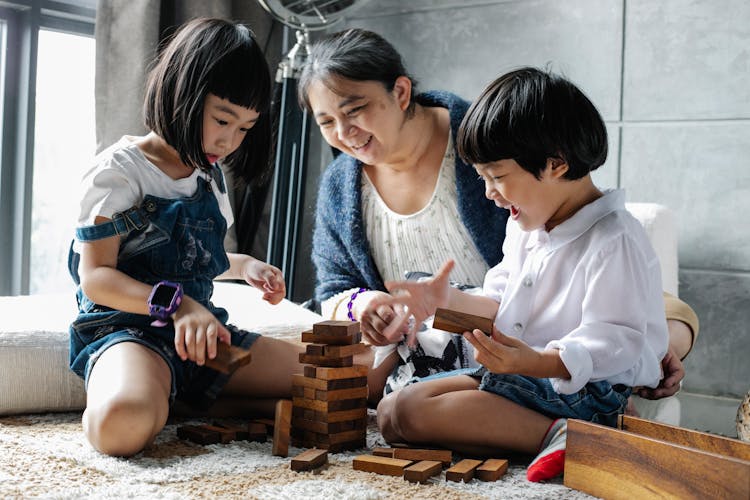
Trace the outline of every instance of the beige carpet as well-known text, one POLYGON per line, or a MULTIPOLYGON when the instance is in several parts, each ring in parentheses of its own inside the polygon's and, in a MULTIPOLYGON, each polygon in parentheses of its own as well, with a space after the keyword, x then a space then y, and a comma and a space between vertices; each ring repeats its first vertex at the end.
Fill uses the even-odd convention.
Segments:
MULTIPOLYGON (((176 423, 168 424, 153 446, 131 459, 119 459, 103 456, 92 449, 82 434, 79 413, 0 417, 0 498, 162 498, 325 499, 408 499, 561 498, 584 499, 587 495, 564 487, 560 480, 545 485, 526 482, 524 463, 514 464, 499 482, 485 483, 475 480, 467 484, 446 482, 444 473, 424 485, 409 483, 401 478, 378 475, 352 470, 351 458, 368 450, 329 455, 329 466, 314 473, 290 471, 290 460, 300 449, 290 447, 290 458, 272 456, 270 438, 267 443, 236 442, 224 445, 199 446, 176 438, 176 423)), ((374 425, 374 413, 370 414, 368 446, 386 446, 374 425)))

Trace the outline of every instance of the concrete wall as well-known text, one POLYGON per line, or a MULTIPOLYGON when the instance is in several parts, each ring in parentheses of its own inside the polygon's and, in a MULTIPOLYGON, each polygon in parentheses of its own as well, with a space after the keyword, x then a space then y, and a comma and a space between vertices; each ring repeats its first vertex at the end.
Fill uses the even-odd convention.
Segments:
MULTIPOLYGON (((676 210, 679 222, 680 296, 695 308, 702 322, 701 334, 688 361, 684 388, 693 392, 740 397, 750 388, 750 226, 746 214, 750 209, 750 2, 745 0, 371 0, 342 26, 366 27, 383 35, 401 52, 422 89, 448 89, 472 100, 491 79, 519 65, 547 66, 576 82, 597 106, 607 122, 611 138, 611 156, 594 178, 601 187, 625 187, 630 201, 660 202, 676 210)), ((325 147, 311 159, 310 174, 313 179, 330 157, 325 147)), ((309 192, 310 208, 315 197, 309 192)))

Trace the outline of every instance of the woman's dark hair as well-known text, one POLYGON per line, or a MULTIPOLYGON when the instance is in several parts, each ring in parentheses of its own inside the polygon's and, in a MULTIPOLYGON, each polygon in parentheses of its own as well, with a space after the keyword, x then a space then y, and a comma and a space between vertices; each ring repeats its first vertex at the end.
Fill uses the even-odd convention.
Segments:
POLYGON ((203 113, 205 97, 210 93, 240 106, 256 110, 260 115, 257 122, 247 133, 240 147, 225 159, 224 164, 237 177, 252 185, 263 183, 272 172, 270 158, 272 148, 271 121, 268 111, 271 97, 271 83, 269 67, 262 52, 249 27, 219 19, 200 18, 190 21, 180 28, 162 49, 147 79, 144 106, 144 117, 146 126, 160 136, 179 153, 182 163, 209 171, 210 166, 203 150, 203 113))
POLYGON ((525 67, 505 74, 490 84, 470 107, 461 124, 457 137, 457 148, 460 156, 469 163, 482 164, 505 159, 513 159, 524 169, 539 179, 546 166, 547 158, 560 158, 570 166, 563 178, 574 180, 583 177, 603 164, 607 155, 608 147, 606 127, 599 113, 592 103, 574 84, 562 77, 534 68, 525 67))
POLYGON ((300 106, 312 112, 308 96, 309 88, 314 81, 321 81, 335 93, 342 94, 337 85, 341 80, 366 81, 376 81, 381 83, 388 92, 392 91, 398 77, 405 76, 412 81, 412 90, 407 114, 410 115, 414 112, 417 81, 407 73, 401 56, 392 45, 378 34, 366 30, 353 28, 331 34, 321 39, 313 44, 307 62, 303 68, 298 83, 298 98, 300 106))

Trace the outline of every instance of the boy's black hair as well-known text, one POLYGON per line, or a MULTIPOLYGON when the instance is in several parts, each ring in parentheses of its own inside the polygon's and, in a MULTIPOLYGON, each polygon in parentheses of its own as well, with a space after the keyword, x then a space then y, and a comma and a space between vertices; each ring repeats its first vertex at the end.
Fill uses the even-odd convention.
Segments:
POLYGON ((548 158, 558 158, 564 160, 570 167, 563 177, 569 180, 582 178, 603 164, 607 155, 608 147, 606 127, 598 111, 587 97, 572 83, 564 78, 535 68, 526 67, 505 74, 490 84, 470 107, 460 126, 457 138, 457 148, 461 157, 468 163, 483 164, 505 159, 513 159, 524 169, 540 179, 548 158))
POLYGON ((416 80, 407 73, 401 56, 389 42, 376 33, 358 28, 353 28, 331 34, 314 43, 307 61, 301 72, 298 83, 298 99, 300 106, 308 111, 312 111, 308 95, 310 85, 316 81, 321 81, 335 93, 340 94, 341 90, 337 86, 341 79, 357 81, 376 81, 381 83, 388 92, 392 91, 398 77, 404 76, 410 79, 412 83, 411 98, 407 113, 410 117, 415 109, 416 80))
POLYGON ((256 110, 260 115, 254 126, 247 132, 241 145, 222 162, 236 177, 255 186, 266 181, 272 170, 270 159, 272 148, 271 120, 268 112, 271 96, 271 79, 267 62, 249 27, 220 19, 200 18, 188 22, 180 28, 162 49, 147 79, 144 107, 145 125, 178 151, 182 163, 205 170, 211 169, 202 146, 204 98, 210 93, 240 106, 256 110))

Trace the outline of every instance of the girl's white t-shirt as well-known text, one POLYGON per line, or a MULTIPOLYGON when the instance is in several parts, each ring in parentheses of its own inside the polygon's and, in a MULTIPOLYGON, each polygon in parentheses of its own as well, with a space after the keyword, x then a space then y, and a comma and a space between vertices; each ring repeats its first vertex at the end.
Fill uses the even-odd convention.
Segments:
POLYGON ((229 228, 234 222, 230 201, 227 192, 222 192, 211 176, 197 169, 188 177, 174 180, 149 161, 135 143, 139 138, 125 135, 117 142, 97 155, 93 166, 84 176, 81 183, 80 210, 78 226, 92 225, 97 215, 111 219, 114 214, 141 204, 146 194, 167 199, 174 199, 193 196, 197 188, 198 177, 210 178, 212 189, 229 228))

